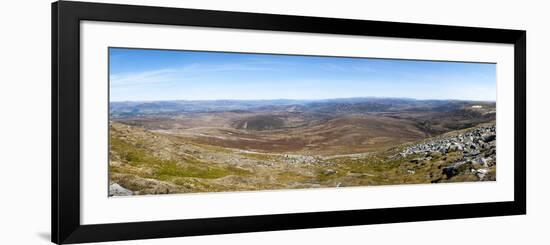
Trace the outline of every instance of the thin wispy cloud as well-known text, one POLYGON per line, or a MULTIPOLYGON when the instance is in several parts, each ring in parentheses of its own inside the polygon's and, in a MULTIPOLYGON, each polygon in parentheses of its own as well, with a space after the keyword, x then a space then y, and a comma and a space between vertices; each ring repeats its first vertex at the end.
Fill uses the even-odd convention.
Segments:
POLYGON ((138 72, 132 72, 120 74, 114 74, 110 75, 110 80, 111 86, 117 87, 132 86, 132 85, 145 84, 157 83, 165 81, 170 75, 176 73, 176 69, 161 69, 157 70, 138 72))
POLYGON ((245 54, 235 53, 123 49, 110 49, 110 97, 112 101, 147 100, 177 100, 254 99, 317 99, 353 97, 405 97, 423 99, 431 99, 496 100, 496 64, 448 62, 416 61, 399 60, 279 55, 245 54))
POLYGON ((256 71, 275 71, 276 69, 257 62, 245 62, 243 63, 208 64, 190 64, 182 67, 170 68, 146 71, 141 71, 121 73, 115 73, 110 76, 110 82, 113 87, 123 87, 141 85, 151 85, 166 82, 181 81, 188 80, 192 78, 196 79, 201 77, 209 76, 213 74, 229 73, 237 72, 256 71))

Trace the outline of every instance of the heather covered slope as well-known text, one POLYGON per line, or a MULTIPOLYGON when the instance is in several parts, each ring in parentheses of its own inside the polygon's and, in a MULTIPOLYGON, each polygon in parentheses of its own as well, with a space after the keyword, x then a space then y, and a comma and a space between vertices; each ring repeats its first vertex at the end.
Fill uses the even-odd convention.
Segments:
POLYGON ((481 123, 489 122, 495 119, 495 105, 491 102, 419 100, 403 99, 354 98, 348 99, 313 100, 219 101, 120 102, 111 103, 111 119, 116 122, 139 127, 151 131, 181 136, 196 143, 221 147, 264 152, 328 155, 370 152, 404 143, 411 142, 455 130, 472 127, 481 123))
POLYGON ((110 125, 110 195, 207 192, 377 185, 476 181, 495 180, 496 166, 494 112, 494 103, 484 102, 430 101, 395 102, 391 101, 377 101, 378 107, 367 109, 367 105, 372 106, 372 101, 363 105, 358 101, 332 103, 320 102, 306 105, 293 103, 273 106, 259 105, 249 102, 244 106, 233 103, 230 110, 220 109, 204 111, 205 105, 198 106, 202 111, 185 112, 177 111, 151 113, 134 111, 134 115, 113 116, 110 125))

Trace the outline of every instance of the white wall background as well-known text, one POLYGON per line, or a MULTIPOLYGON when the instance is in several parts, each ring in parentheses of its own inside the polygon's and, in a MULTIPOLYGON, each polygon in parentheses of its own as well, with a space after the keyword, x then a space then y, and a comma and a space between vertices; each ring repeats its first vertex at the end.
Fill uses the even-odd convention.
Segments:
MULTIPOLYGON (((143 0, 119 0, 118 3, 128 3, 239 11, 335 17, 410 22, 522 29, 527 30, 528 94, 527 124, 528 182, 528 215, 523 216, 423 222, 302 230, 222 235, 109 243, 106 244, 294 244, 343 244, 348 243, 405 244, 548 244, 550 239, 546 234, 549 230, 550 208, 549 185, 550 165, 548 147, 549 132, 547 125, 549 115, 547 96, 550 91, 550 78, 547 69, 550 52, 550 29, 546 26, 550 19, 545 1, 484 1, 390 0, 375 2, 356 0, 323 1, 317 0, 274 0, 266 1, 244 0, 165 0, 161 1, 143 0)), ((5 1, 0 11, 1 38, 0 43, 0 109, 2 117, 0 121, 0 187, 3 193, 0 204, 0 244, 48 244, 50 225, 50 1, 39 0, 5 1)))

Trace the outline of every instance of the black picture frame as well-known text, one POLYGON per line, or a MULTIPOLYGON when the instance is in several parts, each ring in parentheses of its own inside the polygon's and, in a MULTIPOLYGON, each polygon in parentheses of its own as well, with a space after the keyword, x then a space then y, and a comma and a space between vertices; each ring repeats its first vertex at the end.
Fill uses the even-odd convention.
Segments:
POLYGON ((343 226, 480 217, 526 214, 526 30, 513 30, 375 21, 280 15, 155 7, 79 2, 60 1, 52 4, 52 157, 52 198, 52 218, 51 222, 52 242, 60 244, 200 235, 343 226), (80 24, 82 20, 226 28, 313 33, 462 41, 473 42, 514 44, 514 124, 514 146, 515 150, 514 169, 514 201, 500 202, 445 205, 320 212, 214 218, 86 225, 80 225, 80 48, 80 24))

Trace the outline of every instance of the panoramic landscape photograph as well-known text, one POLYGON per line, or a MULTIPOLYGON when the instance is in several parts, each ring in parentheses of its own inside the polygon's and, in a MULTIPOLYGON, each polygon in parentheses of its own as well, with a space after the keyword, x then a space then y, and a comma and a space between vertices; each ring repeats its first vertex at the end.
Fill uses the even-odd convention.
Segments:
POLYGON ((270 54, 124 48, 110 48, 109 53, 109 187, 109 196, 119 196, 192 193, 359 187, 390 185, 496 181, 496 64, 488 63, 270 54))

